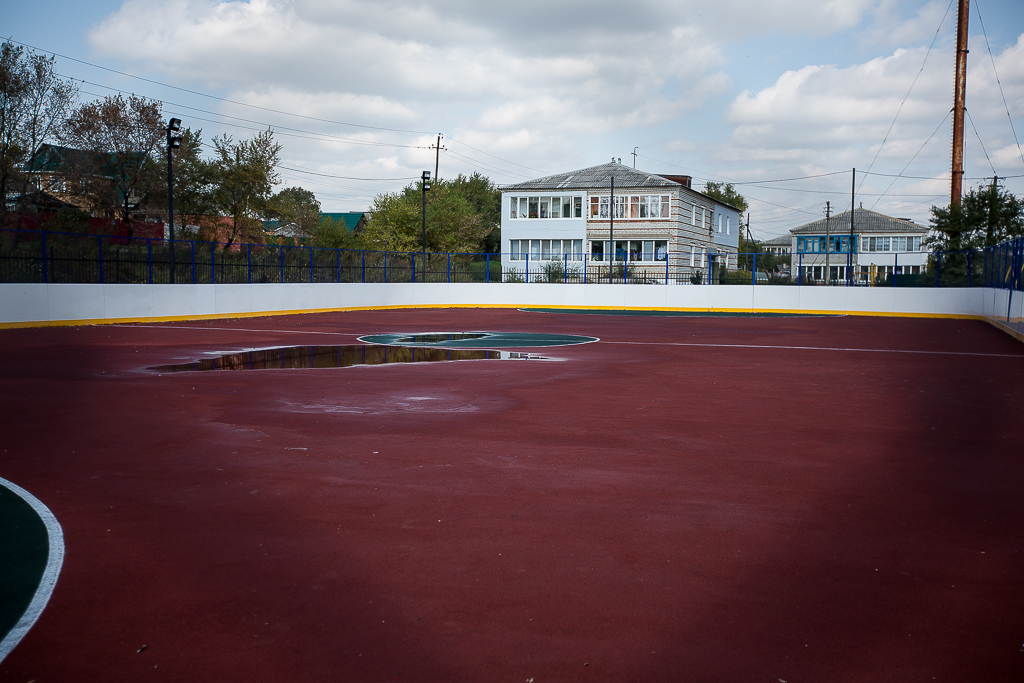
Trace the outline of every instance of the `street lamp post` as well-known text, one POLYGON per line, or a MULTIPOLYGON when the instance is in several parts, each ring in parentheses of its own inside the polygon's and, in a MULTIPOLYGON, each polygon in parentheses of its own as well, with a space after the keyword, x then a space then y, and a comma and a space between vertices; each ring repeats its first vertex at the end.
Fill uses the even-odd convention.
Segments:
POLYGON ((423 171, 421 176, 422 198, 422 226, 423 272, 422 281, 426 282, 427 252, 426 227, 426 192, 431 189, 430 180, 430 171, 423 171))
POLYGON ((176 283, 174 242, 175 238, 173 212, 173 185, 172 150, 180 147, 182 137, 179 133, 181 125, 181 120, 177 118, 170 118, 166 131, 167 163, 168 205, 169 242, 170 284, 176 283))

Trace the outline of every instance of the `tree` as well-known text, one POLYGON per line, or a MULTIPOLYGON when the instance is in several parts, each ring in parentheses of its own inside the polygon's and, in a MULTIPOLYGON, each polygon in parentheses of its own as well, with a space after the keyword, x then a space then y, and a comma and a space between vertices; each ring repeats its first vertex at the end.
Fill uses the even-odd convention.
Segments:
MULTIPOLYGON (((427 220, 427 251, 437 253, 478 253, 483 238, 492 230, 482 226, 482 222, 473 205, 455 189, 452 183, 442 182, 434 185, 428 193, 427 220)), ((423 249, 422 241, 421 186, 417 184, 405 188, 402 192, 381 194, 374 198, 370 219, 362 236, 367 248, 392 251, 419 251, 423 249)))
MULTIPOLYGON (((19 185, 21 198, 28 193, 30 177, 16 169, 37 152, 42 145, 57 138, 78 95, 78 90, 73 81, 60 79, 54 72, 54 59, 25 50, 6 40, 0 47, 0 197, 7 197, 10 189, 19 185)), ((6 223, 6 202, 3 203, 0 225, 6 223)))
POLYGON ((362 248, 362 239, 347 227, 344 221, 338 220, 328 216, 322 216, 316 226, 311 230, 310 237, 312 246, 327 248, 356 249, 362 248))
MULTIPOLYGON (((187 128, 182 131, 180 147, 172 153, 174 211, 176 228, 187 226, 198 226, 204 238, 216 239, 217 215, 218 210, 214 195, 218 180, 215 163, 202 157, 202 131, 187 128)), ((167 207, 166 188, 167 169, 166 164, 166 149, 158 157, 156 176, 162 181, 160 193, 154 197, 154 203, 158 202, 159 213, 166 219, 165 211, 167 207)), ((186 233, 180 232, 175 236, 183 238, 186 233)))
POLYGON ((474 172, 471 176, 467 177, 460 174, 454 179, 440 182, 451 186, 452 190, 469 202, 480 221, 480 229, 487 231, 479 248, 486 253, 499 253, 500 246, 501 192, 489 179, 478 172, 474 172))
POLYGON ((994 183, 984 187, 972 188, 962 199, 960 204, 946 207, 932 206, 930 223, 934 234, 925 240, 933 251, 953 251, 991 246, 1024 234, 1024 201, 994 183))
POLYGON ((6 40, 0 47, 0 195, 3 199, 3 220, 1 225, 6 223, 7 195, 15 174, 17 166, 25 152, 21 135, 21 122, 24 112, 23 101, 27 87, 27 70, 22 59, 23 53, 22 49, 6 40))
POLYGON ((85 153, 68 155, 69 171, 83 194, 90 198, 95 210, 119 216, 125 223, 129 238, 132 233, 132 214, 141 212, 161 196, 166 182, 160 177, 156 156, 161 149, 166 125, 161 116, 160 102, 133 95, 126 98, 118 94, 82 105, 71 114, 61 135, 63 143, 85 153))
POLYGON ((735 190, 733 183, 722 183, 708 180, 706 184, 703 193, 715 199, 738 209, 741 214, 745 212, 749 206, 747 200, 735 190))
POLYGON ((292 227, 290 232, 301 238, 310 238, 319 225, 321 218, 321 207, 313 192, 304 189, 300 187, 290 187, 281 190, 270 198, 267 204, 266 214, 267 218, 278 220, 282 228, 292 227))
POLYGON ((225 248, 239 238, 249 241, 262 241, 265 237, 261 217, 266 213, 274 186, 280 181, 276 168, 280 161, 281 145, 274 141, 272 129, 257 134, 252 140, 235 142, 231 137, 225 134, 213 139, 216 157, 214 162, 218 173, 218 185, 215 192, 216 201, 222 212, 232 218, 231 230, 225 248))

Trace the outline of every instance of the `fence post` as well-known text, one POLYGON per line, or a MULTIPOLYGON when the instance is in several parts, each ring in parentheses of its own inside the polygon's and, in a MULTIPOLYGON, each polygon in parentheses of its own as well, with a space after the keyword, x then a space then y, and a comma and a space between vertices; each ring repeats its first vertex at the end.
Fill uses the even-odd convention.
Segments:
POLYGON ((798 286, 802 286, 802 276, 803 272, 802 265, 802 253, 798 253, 798 286))
POLYGON ((568 280, 567 278, 568 272, 568 255, 564 253, 564 266, 563 268, 564 284, 567 284, 568 280))
POLYGON ((153 285, 153 274, 152 251, 152 240, 149 238, 147 238, 148 269, 149 273, 149 283, 153 285))
POLYGON ((448 282, 451 283, 451 256, 450 252, 447 256, 448 279, 448 282))
POLYGON ((337 283, 341 283, 341 271, 340 252, 340 248, 336 248, 337 277, 337 283))
MULTIPOLYGON (((415 269, 416 271, 415 258, 415 253, 410 251, 411 257, 411 269, 412 281, 414 284, 416 280, 415 269)), ((424 269, 424 275, 423 280, 425 283, 425 266, 424 269)))
POLYGON ((46 241, 45 236, 47 232, 43 231, 41 233, 41 243, 42 265, 42 275, 44 284, 48 282, 47 254, 46 241))
POLYGON ((195 256, 195 242, 194 239, 191 243, 191 266, 192 284, 196 284, 195 256))
POLYGON ((279 261, 280 281, 283 285, 284 281, 284 256, 283 245, 279 245, 279 261))
POLYGON ((313 248, 309 246, 310 268, 310 283, 312 284, 314 280, 314 257, 313 248))
POLYGON ((485 264, 486 262, 485 271, 485 283, 489 283, 490 279, 489 278, 489 252, 485 256, 485 264))
POLYGON ((216 243, 211 240, 211 284, 216 284, 215 275, 216 277, 215 262, 215 251, 216 243))
POLYGON ((971 288, 972 284, 972 250, 968 250, 968 288, 971 288))
POLYGON ((938 251, 936 259, 937 263, 936 274, 936 288, 940 287, 941 260, 942 252, 938 251))
POLYGON ((99 280, 100 284, 104 284, 104 271, 103 254, 102 235, 97 235, 98 241, 98 254, 99 276, 99 280))
POLYGON ((247 280, 250 285, 252 282, 251 261, 251 243, 247 243, 247 280))
POLYGON ((894 253, 894 268, 893 272, 894 278, 894 288, 898 287, 898 253, 894 253))
POLYGON ((528 251, 526 255, 525 272, 525 282, 529 284, 529 257, 530 255, 528 251))
POLYGON ((365 248, 361 253, 361 275, 362 283, 366 283, 365 259, 365 248))
POLYGON ((757 254, 753 252, 752 257, 752 286, 756 285, 756 268, 757 254))

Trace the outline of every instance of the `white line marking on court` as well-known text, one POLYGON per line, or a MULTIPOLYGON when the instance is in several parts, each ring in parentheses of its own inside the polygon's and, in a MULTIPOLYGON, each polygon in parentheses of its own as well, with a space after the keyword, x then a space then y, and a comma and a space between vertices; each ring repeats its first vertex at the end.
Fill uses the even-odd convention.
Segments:
POLYGON ((284 330, 262 329, 235 328, 221 327, 207 327, 175 325, 127 324, 111 324, 110 327, 126 327, 140 329, 183 329, 223 331, 238 331, 272 333, 311 334, 330 335, 355 337, 357 335, 353 333, 329 332, 305 330, 284 330))
POLYGON ((849 352, 886 353, 933 355, 973 356, 1024 359, 1024 355, 974 352, 911 350, 881 349, 834 347, 795 346, 775 345, 729 344, 701 343, 661 342, 647 342, 613 341, 605 340, 604 343, 615 344, 664 346, 669 345, 691 347, 731 348, 772 349, 798 350, 844 351, 849 352))
POLYGON ((44 522, 49 538, 49 549, 47 563, 39 585, 28 607, 17 623, 0 643, 0 663, 12 651, 38 619, 50 599, 63 563, 64 551, 64 541, 61 527, 52 512, 40 501, 27 491, 7 480, 0 478, 0 486, 4 486, 27 502, 44 522))

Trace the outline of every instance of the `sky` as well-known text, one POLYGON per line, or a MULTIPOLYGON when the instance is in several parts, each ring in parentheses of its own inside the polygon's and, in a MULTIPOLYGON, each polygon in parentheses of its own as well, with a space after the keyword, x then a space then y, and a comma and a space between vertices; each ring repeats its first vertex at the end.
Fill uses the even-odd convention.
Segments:
MULTIPOLYGON (((826 201, 837 211, 850 209, 852 168, 856 168, 856 204, 927 225, 931 206, 949 204, 956 0, 640 0, 632 3, 568 0, 524 0, 506 5, 458 0, 418 3, 393 0, 260 0, 221 2, 202 0, 94 0, 83 2, 36 0, 6 7, 0 20, 1 36, 56 55, 57 72, 79 81, 83 101, 123 91, 162 101, 164 115, 177 117, 208 140, 224 132, 239 140, 271 126, 282 145, 281 187, 300 186, 315 192, 325 211, 365 211, 377 193, 396 191, 438 164, 441 178, 478 171, 502 185, 615 160, 651 173, 691 174, 698 190, 709 180, 734 183, 750 204, 751 232, 764 240, 823 216, 826 201), (440 155, 431 148, 442 134, 440 155)), ((1006 189, 1024 196, 1024 191, 1024 66, 1024 1, 971 0, 965 140, 965 190, 1000 176, 1006 189)))

